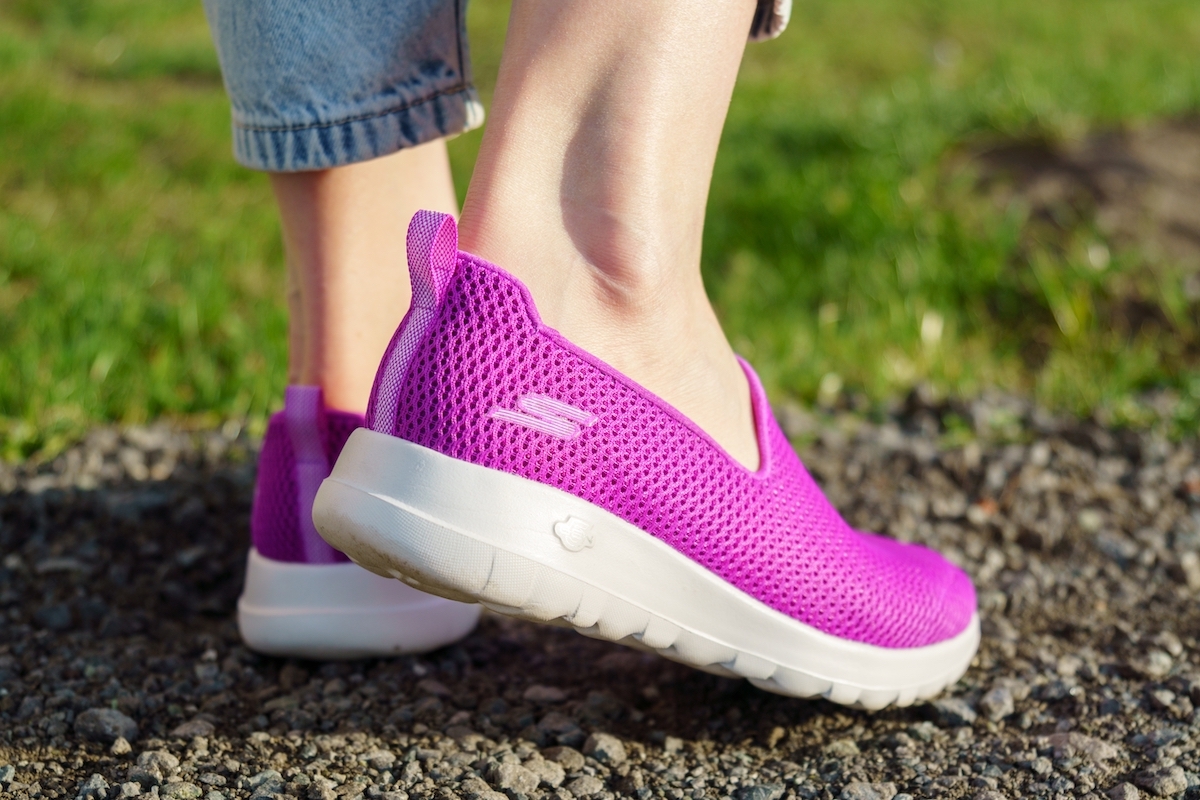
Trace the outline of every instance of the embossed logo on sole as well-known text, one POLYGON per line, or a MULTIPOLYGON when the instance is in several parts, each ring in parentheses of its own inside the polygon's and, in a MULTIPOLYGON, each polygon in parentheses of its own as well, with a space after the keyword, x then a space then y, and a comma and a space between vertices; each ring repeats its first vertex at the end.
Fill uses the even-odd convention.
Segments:
POLYGON ((554 531, 566 549, 573 552, 578 552, 585 548, 592 547, 594 543, 591 524, 581 519, 570 516, 565 521, 555 522, 554 531))

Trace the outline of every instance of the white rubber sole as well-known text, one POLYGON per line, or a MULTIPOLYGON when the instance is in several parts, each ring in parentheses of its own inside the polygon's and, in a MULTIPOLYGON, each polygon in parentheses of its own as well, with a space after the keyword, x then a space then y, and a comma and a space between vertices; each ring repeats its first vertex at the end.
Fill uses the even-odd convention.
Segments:
POLYGON ((963 675, 980 641, 978 617, 956 638, 923 648, 891 649, 839 639, 795 620, 750 597, 660 541, 601 508, 556 488, 456 459, 391 436, 360 428, 350 437, 330 477, 323 482, 314 505, 314 522, 324 538, 365 568, 448 598, 476 601, 500 613, 540 622, 567 623, 586 635, 655 651, 666 657, 714 673, 743 677, 764 690, 799 697, 821 696, 839 703, 875 709, 931 697, 963 675))
POLYGON ((421 592, 396 581, 375 575, 352 563, 328 564, 302 564, 277 561, 264 557, 252 548, 248 558, 245 586, 238 603, 237 623, 243 640, 252 650, 271 655, 317 659, 349 659, 426 652, 447 645, 467 635, 475 626, 482 610, 479 606, 453 602, 421 592))

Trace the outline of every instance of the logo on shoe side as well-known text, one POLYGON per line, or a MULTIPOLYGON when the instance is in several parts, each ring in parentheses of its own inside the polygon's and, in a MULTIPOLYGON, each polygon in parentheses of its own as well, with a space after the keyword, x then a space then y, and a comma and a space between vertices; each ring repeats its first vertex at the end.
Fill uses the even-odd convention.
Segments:
POLYGON ((580 436, 583 428, 593 426, 599 420, 596 415, 544 395, 531 393, 521 396, 517 401, 517 411, 494 406, 489 413, 490 418, 512 423, 564 440, 572 440, 580 436))
POLYGON ((570 516, 566 520, 555 523, 554 531, 566 549, 573 552, 578 552, 585 548, 592 547, 594 543, 592 532, 592 525, 584 520, 570 516))

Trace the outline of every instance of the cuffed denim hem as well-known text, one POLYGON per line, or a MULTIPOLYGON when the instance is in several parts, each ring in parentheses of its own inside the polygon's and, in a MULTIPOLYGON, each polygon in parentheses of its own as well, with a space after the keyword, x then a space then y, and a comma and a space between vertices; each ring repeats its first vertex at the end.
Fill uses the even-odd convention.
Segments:
POLYGON ((752 23, 750 37, 750 41, 764 41, 778 37, 788 25, 792 9, 792 0, 758 0, 755 14, 752 23))
POLYGON ((240 164, 253 169, 275 172, 307 171, 341 166, 392 154, 402 149, 471 130, 483 124, 484 110, 474 86, 465 86, 456 91, 439 93, 421 101, 385 112, 328 123, 282 127, 259 127, 233 122, 234 156, 240 164))

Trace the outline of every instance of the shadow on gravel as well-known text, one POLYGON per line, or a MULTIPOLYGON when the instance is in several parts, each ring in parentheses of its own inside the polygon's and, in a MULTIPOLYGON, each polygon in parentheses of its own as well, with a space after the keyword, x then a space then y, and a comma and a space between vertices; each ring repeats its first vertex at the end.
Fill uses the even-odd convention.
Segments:
POLYGON ((1 473, 0 518, 0 796, 112 800, 143 795, 161 798, 438 798, 639 797, 778 800, 782 798, 1001 797, 1077 797, 1129 782, 1167 797, 1198 791, 1196 740, 1200 739, 1197 592, 1200 587, 1200 476, 1195 445, 1049 418, 1012 399, 993 398, 962 406, 914 398, 895 417, 875 426, 847 417, 816 419, 796 408, 780 412, 815 476, 853 524, 937 547, 965 566, 977 580, 986 639, 971 671, 949 695, 934 704, 870 714, 818 701, 787 699, 576 634, 490 616, 461 644, 419 657, 321 664, 260 657, 241 647, 233 617, 242 574, 253 479, 253 452, 243 440, 160 429, 98 433, 50 466, 1 473), (967 425, 977 439, 951 448, 943 438, 967 425))

